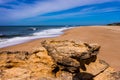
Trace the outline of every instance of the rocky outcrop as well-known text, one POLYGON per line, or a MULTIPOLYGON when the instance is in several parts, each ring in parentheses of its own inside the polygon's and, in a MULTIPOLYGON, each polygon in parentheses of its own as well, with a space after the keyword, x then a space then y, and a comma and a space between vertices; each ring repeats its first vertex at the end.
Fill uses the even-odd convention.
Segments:
POLYGON ((109 26, 120 26, 120 22, 115 22, 117 23, 106 24, 109 26))
POLYGON ((42 47, 36 48, 38 49, 33 50, 33 52, 19 51, 12 52, 6 51, 4 51, 0 52, 0 80, 119 80, 120 78, 120 72, 117 72, 106 63, 105 61, 97 59, 97 55, 99 51, 100 48, 101 47, 96 44, 90 44, 79 42, 65 40, 63 41, 56 41, 53 40, 49 41, 45 41, 41 42, 42 47))
POLYGON ((24 51, 20 52, 22 51, 11 52, 7 51, 3 52, 0 53, 0 76, 2 80, 9 80, 7 79, 14 80, 36 80, 42 77, 47 77, 45 76, 54 77, 54 75, 52 73, 53 67, 54 69, 54 65, 53 61, 50 56, 47 55, 47 51, 42 47, 40 49, 34 50, 36 51, 29 53, 24 51))
POLYGON ((85 70, 85 64, 87 63, 89 64, 90 62, 94 62, 96 59, 97 54, 99 50, 100 46, 93 44, 90 45, 86 43, 79 43, 81 44, 76 43, 73 41, 69 41, 65 40, 67 41, 46 41, 42 42, 42 45, 47 49, 48 53, 48 55, 50 55, 51 56, 58 67, 62 69, 60 70, 66 70, 72 73, 76 72, 80 68, 84 70, 85 70))

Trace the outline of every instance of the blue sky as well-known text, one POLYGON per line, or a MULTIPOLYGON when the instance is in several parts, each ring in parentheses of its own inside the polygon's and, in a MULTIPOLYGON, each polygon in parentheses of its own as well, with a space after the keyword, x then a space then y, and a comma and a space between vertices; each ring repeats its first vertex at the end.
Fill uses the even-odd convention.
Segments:
POLYGON ((95 24, 95 25, 99 24, 103 24, 116 22, 120 22, 120 0, 0 0, 0 25, 69 25, 67 24, 74 25, 88 25, 95 24))

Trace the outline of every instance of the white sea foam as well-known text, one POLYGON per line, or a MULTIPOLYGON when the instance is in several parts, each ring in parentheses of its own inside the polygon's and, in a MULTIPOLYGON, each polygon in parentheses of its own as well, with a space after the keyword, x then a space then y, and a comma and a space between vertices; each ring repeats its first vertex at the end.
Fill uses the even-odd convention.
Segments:
POLYGON ((64 27, 62 28, 51 29, 40 31, 41 32, 36 32, 31 35, 33 36, 20 37, 16 37, 8 39, 0 39, 0 48, 6 47, 9 46, 18 44, 26 42, 34 39, 41 38, 51 37, 55 37, 60 35, 63 34, 63 30, 65 30, 73 27, 68 27, 70 28, 66 27, 64 27))

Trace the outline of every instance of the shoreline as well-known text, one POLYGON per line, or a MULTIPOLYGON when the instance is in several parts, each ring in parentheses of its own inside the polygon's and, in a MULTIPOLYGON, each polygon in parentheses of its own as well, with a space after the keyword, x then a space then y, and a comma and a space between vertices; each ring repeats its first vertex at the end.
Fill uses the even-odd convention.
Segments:
MULTIPOLYGON (((9 38, 8 39, 6 35, 6 38, 1 38, 0 41, 1 39, 0 44, 0 48, 8 47, 9 46, 13 46, 19 44, 20 44, 34 40, 42 38, 49 38, 56 37, 62 34, 63 34, 63 30, 69 29, 74 27, 61 27, 59 28, 55 27, 43 29, 40 27, 39 26, 38 30, 36 30, 33 32, 28 32, 30 33, 25 35, 27 36, 16 36, 9 38)), ((27 31, 26 28, 25 30, 27 31)), ((28 26, 27 28, 29 28, 28 26)))
POLYGON ((106 62, 110 64, 110 66, 114 67, 115 69, 120 71, 119 67, 120 67, 119 61, 120 59, 120 49, 119 51, 120 45, 120 26, 88 26, 84 27, 80 26, 81 27, 77 27, 70 29, 62 31, 64 32, 63 34, 56 37, 48 38, 42 38, 33 40, 23 43, 12 46, 7 47, 3 48, 0 48, 0 51, 31 51, 36 48, 39 48, 41 46, 40 43, 43 40, 55 39, 64 40, 73 40, 86 42, 91 43, 96 43, 100 45, 101 47, 100 52, 98 56, 98 58, 105 60, 106 62))

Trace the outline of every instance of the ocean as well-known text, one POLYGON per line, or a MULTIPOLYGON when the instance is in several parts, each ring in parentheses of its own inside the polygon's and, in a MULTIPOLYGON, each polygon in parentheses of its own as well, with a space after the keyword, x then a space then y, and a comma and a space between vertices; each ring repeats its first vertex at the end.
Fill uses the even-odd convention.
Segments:
POLYGON ((52 26, 54 27, 48 26, 2 26, 4 27, 0 26, 0 48, 6 47, 9 46, 18 44, 26 42, 32 40, 40 38, 55 37, 60 35, 63 34, 63 30, 69 29, 73 27, 65 26, 60 27, 62 26, 52 26))

